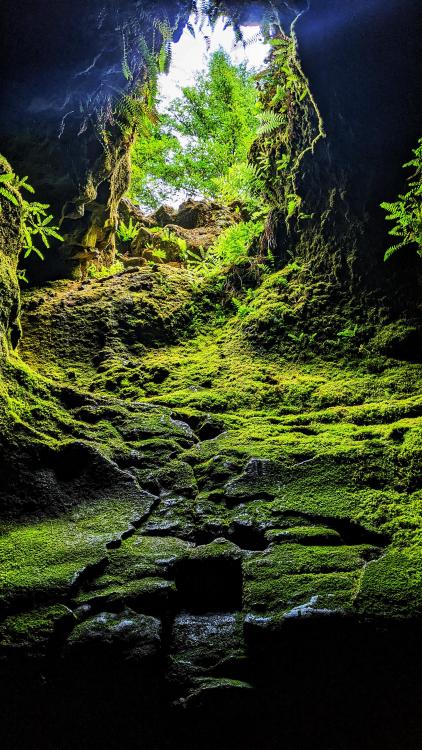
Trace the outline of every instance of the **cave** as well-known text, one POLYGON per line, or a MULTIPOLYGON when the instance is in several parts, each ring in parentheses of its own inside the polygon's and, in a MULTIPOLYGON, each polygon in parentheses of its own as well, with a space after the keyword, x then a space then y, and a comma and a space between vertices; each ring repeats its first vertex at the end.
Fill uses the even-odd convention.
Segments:
POLYGON ((422 594, 421 497, 422 374, 421 279, 421 6, 414 0, 291 0, 91 0, 23 2, 0 6, 0 663, 3 748, 11 748, 180 750, 277 750, 416 750, 422 746, 421 687, 422 594))

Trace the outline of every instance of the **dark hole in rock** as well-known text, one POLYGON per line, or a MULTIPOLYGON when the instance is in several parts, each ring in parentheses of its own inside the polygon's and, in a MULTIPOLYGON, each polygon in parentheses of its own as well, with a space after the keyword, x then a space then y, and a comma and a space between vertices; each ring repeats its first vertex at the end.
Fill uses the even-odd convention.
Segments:
POLYGON ((268 546, 268 542, 265 537, 265 534, 257 528, 250 525, 236 522, 230 527, 227 537, 241 549, 253 551, 260 551, 266 549, 268 546))
POLYGON ((242 603, 242 568, 240 559, 223 557, 200 559, 186 559, 178 562, 175 571, 175 580, 181 608, 193 613, 200 613, 222 611, 230 612, 241 609, 242 603))
POLYGON ((64 406, 68 408, 75 408, 80 407, 86 404, 87 399, 85 395, 78 392, 72 389, 67 387, 63 387, 60 392, 60 399, 64 406))
POLYGON ((88 565, 80 571, 73 582, 71 587, 72 593, 76 592, 83 586, 95 579, 103 573, 109 563, 108 557, 103 557, 98 561, 88 565))
POLYGON ((211 418, 207 418, 200 426, 197 431, 197 434, 200 440, 210 440, 215 438, 219 436, 224 430, 224 424, 218 420, 211 418))
POLYGON ((58 479, 63 481, 70 480, 80 475, 100 459, 101 459, 95 450, 81 442, 75 442, 64 446, 52 458, 53 468, 58 479))
POLYGON ((165 367, 157 367, 157 368, 153 370, 151 374, 153 382, 157 384, 160 384, 164 382, 170 374, 170 371, 165 367))
POLYGON ((104 415, 102 411, 94 409, 90 407, 83 406, 75 410, 74 414, 76 418, 84 422, 91 424, 95 424, 104 419, 104 415))

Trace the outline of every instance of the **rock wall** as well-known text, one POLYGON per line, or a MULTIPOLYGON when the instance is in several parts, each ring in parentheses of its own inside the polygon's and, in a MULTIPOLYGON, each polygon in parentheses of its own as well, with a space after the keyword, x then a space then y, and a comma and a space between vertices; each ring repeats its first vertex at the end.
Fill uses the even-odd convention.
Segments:
POLYGON ((176 39, 181 18, 186 18, 185 4, 169 1, 164 8, 158 3, 123 0, 57 2, 42 0, 34 13, 34 3, 28 2, 0 8, 0 26, 3 30, 0 65, 2 72, 1 85, 3 93, 0 114, 0 150, 10 161, 19 175, 28 174, 40 201, 51 204, 55 217, 61 221, 61 231, 65 239, 59 250, 53 246, 44 264, 31 257, 29 261, 32 280, 70 276, 88 253, 95 263, 110 263, 114 254, 118 203, 128 186, 130 134, 123 134, 117 120, 115 105, 135 87, 145 74, 145 59, 141 51, 142 40, 151 46, 153 33, 158 46, 161 37, 153 22, 158 18, 166 19, 176 39))
MULTIPOLYGON (((313 0, 295 26, 300 62, 323 123, 324 136, 310 149, 319 129, 314 105, 306 99, 296 111, 296 120, 290 131, 294 155, 307 149, 298 169, 294 166, 297 192, 302 200, 299 212, 286 222, 286 211, 275 212, 272 218, 273 248, 281 266, 293 256, 309 264, 316 279, 324 278, 332 287, 333 296, 343 293, 346 298, 358 297, 361 305, 363 288, 370 305, 385 303, 397 314, 407 307, 414 308, 419 298, 422 265, 416 253, 404 252, 384 264, 383 255, 390 242, 384 212, 379 205, 382 200, 393 200, 405 187, 407 174, 401 165, 408 161, 420 135, 420 113, 421 85, 416 62, 421 57, 420 10, 413 0, 386 4, 376 1, 347 4, 313 0)), ((284 28, 288 33, 293 14, 284 13, 282 17, 284 28)), ((280 158, 284 148, 274 139, 274 157, 280 158)), ((280 176, 280 186, 291 176, 289 167, 280 176)))
MULTIPOLYGON (((14 205, 5 195, 0 195, 0 353, 0 359, 5 356, 10 347, 15 348, 20 338, 20 324, 19 320, 20 304, 19 286, 16 272, 19 253, 22 247, 20 230, 21 210, 20 205, 14 205)), ((0 157, 0 174, 8 174, 13 170, 6 160, 0 157)), ((19 194, 8 184, 3 185, 15 196, 16 201, 20 202, 19 194)))
POLYGON ((60 280, 24 293, 22 360, 8 385, 11 408, 1 426, 0 485, 0 700, 3 707, 2 742, 7 750, 41 745, 49 750, 84 748, 140 747, 144 750, 228 750, 341 748, 345 750, 392 750, 419 747, 422 739, 420 657, 422 598, 421 502, 422 367, 380 347, 356 356, 332 342, 326 358, 312 358, 306 345, 290 359, 271 346, 271 314, 279 326, 283 314, 276 292, 286 286, 280 271, 269 275, 245 314, 222 308, 222 289, 206 280, 199 286, 187 269, 167 265, 126 270, 119 275, 82 282, 60 280), (249 335, 261 320, 261 338, 249 335))

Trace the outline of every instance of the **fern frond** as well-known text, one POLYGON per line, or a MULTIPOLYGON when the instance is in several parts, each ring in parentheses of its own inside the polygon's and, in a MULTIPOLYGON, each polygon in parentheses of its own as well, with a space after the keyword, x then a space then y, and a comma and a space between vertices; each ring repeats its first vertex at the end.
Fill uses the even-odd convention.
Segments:
POLYGON ((1 186, 0 187, 0 194, 4 197, 10 202, 16 206, 19 206, 19 202, 15 195, 5 188, 1 186))
POLYGON ((284 125, 285 121, 285 117, 281 113, 277 113, 271 110, 268 110, 260 114, 260 125, 257 132, 258 136, 262 136, 267 135, 280 128, 284 125))

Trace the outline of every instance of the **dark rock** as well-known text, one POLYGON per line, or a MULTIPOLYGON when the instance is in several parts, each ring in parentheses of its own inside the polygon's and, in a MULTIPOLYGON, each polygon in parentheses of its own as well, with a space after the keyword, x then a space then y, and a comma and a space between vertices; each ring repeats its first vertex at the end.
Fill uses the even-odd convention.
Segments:
POLYGON ((175 223, 174 220, 177 214, 176 210, 172 206, 162 205, 156 212, 151 215, 151 219, 153 223, 153 225, 157 226, 164 227, 168 224, 175 223))
POLYGON ((65 655, 71 659, 84 658, 89 654, 89 659, 101 659, 118 660, 122 659, 133 662, 142 662, 146 660, 157 659, 161 648, 161 624, 159 620, 150 616, 139 614, 127 608, 123 613, 116 614, 108 612, 103 612, 77 625, 67 640, 65 655))

